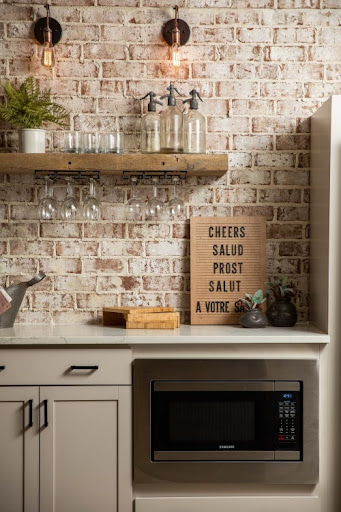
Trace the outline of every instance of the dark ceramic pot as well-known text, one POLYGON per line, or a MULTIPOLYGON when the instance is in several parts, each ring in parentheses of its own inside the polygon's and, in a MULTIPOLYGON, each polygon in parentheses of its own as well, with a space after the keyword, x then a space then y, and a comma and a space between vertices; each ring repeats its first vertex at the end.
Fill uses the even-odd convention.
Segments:
POLYGON ((240 325, 246 328, 257 328, 266 327, 268 323, 267 317, 266 316, 261 309, 255 309, 253 310, 248 311, 243 315, 242 315, 239 321, 240 325))
POLYGON ((291 327, 295 325, 297 321, 297 312, 295 304, 291 302, 290 298, 285 297, 281 298, 277 298, 275 302, 271 304, 267 311, 267 315, 269 322, 272 326, 279 327, 291 327))

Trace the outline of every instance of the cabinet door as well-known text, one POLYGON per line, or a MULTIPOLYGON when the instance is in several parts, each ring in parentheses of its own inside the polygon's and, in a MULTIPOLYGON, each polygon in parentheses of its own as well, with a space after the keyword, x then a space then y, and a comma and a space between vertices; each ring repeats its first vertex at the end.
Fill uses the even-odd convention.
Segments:
POLYGON ((0 387, 0 510, 8 512, 38 512, 39 508, 39 434, 38 417, 39 387, 0 387))
POLYGON ((127 512, 131 510, 130 429, 130 388, 114 386, 60 386, 60 387, 40 387, 40 413, 41 417, 40 446, 40 489, 41 497, 40 510, 46 512, 127 512))

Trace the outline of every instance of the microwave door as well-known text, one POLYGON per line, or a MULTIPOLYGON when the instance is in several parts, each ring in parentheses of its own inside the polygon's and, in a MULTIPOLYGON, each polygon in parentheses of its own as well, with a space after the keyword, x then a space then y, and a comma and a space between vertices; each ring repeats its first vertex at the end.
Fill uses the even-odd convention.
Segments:
POLYGON ((155 461, 171 461, 274 460, 274 404, 273 399, 274 381, 153 381, 152 385, 151 406, 151 459, 155 461))

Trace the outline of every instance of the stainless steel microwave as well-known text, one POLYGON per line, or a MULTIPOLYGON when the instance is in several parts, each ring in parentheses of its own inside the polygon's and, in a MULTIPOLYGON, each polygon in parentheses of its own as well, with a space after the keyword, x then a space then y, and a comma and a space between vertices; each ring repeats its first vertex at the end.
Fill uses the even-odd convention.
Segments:
POLYGON ((316 483, 318 478, 318 369, 316 360, 155 360, 135 360, 134 365, 134 477, 136 482, 148 482, 158 480, 189 482, 257 482, 280 483, 316 483))

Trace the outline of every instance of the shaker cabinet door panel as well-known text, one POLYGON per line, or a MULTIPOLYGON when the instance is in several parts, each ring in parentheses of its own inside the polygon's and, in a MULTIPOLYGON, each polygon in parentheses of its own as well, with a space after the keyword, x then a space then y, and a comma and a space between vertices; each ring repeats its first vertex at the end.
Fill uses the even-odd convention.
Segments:
POLYGON ((40 510, 46 512, 120 512, 118 505, 118 438, 119 386, 61 386, 59 387, 40 387, 40 421, 41 425, 40 438, 40 485, 41 499, 40 510))
POLYGON ((0 510, 8 512, 38 512, 39 508, 39 432, 38 417, 39 387, 21 387, 0 387, 0 452, 1 456, 0 463, 0 510))

